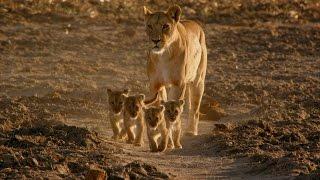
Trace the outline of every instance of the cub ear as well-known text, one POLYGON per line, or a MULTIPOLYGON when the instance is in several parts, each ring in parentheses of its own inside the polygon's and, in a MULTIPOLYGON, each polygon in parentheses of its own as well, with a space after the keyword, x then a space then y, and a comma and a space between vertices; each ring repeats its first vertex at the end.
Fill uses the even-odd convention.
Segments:
POLYGON ((185 102, 184 100, 180 100, 178 101, 180 106, 183 106, 185 102))
POLYGON ((121 94, 121 98, 125 101, 128 96, 127 94, 121 94))
POLYGON ((108 95, 112 93, 112 90, 109 88, 107 88, 107 93, 108 95))
POLYGON ((165 104, 165 101, 164 100, 160 100, 160 104, 163 105, 165 104))
POLYGON ((124 95, 128 95, 130 91, 130 89, 124 89, 123 92, 124 95))
POLYGON ((145 95, 144 94, 140 94, 138 95, 137 96, 139 101, 144 101, 145 99, 145 95))
POLYGON ((151 9, 150 11, 146 6, 143 6, 144 15, 147 17, 151 15, 152 13, 151 9))
POLYGON ((159 111, 162 112, 165 110, 165 107, 162 105, 159 106, 159 111))
POLYGON ((182 12, 181 8, 177 5, 174 5, 168 8, 170 9, 167 10, 167 14, 173 19, 177 22, 181 19, 180 18, 182 12))

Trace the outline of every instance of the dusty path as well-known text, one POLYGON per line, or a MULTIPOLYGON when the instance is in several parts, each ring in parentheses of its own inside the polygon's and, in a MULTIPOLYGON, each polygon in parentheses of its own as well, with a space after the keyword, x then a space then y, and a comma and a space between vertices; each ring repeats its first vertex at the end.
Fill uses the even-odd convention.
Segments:
MULTIPOLYGON (((200 132, 198 136, 194 137, 183 136, 182 141, 183 149, 179 150, 169 150, 164 153, 149 153, 148 141, 145 138, 145 143, 143 147, 136 147, 130 144, 120 142, 116 142, 110 139, 112 133, 109 122, 104 121, 78 117, 76 118, 67 120, 67 124, 85 127, 98 132, 106 141, 123 149, 123 153, 116 155, 125 162, 131 162, 135 160, 142 161, 155 166, 161 170, 170 174, 176 179, 252 179, 274 179, 274 177, 262 176, 258 176, 247 174, 246 164, 249 163, 244 159, 238 160, 227 157, 223 157, 215 156, 213 152, 212 146, 209 146, 210 138, 209 133, 214 127, 214 123, 229 121, 227 118, 217 122, 207 121, 200 121, 199 126, 200 132)), ((183 123, 183 127, 187 124, 183 123)))

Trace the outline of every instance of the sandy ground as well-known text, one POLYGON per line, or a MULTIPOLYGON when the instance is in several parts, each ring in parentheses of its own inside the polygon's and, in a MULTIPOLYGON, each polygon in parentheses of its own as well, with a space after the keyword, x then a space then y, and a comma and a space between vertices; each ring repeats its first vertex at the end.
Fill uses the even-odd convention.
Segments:
POLYGON ((183 149, 159 154, 149 153, 147 146, 139 148, 123 143, 114 142, 110 140, 111 130, 107 118, 106 88, 121 89, 128 86, 132 93, 147 93, 148 85, 145 71, 146 63, 147 38, 142 23, 107 23, 93 19, 68 19, 56 17, 48 22, 47 17, 36 16, 30 21, 2 25, 0 31, 0 95, 12 97, 36 96, 40 99, 57 95, 58 101, 41 101, 37 102, 48 112, 59 115, 60 119, 67 124, 87 128, 91 131, 97 132, 104 141, 123 150, 123 152, 113 154, 121 159, 121 163, 125 163, 138 160, 154 165, 178 179, 290 179, 290 176, 283 175, 247 173, 253 164, 248 159, 214 155, 214 146, 209 145, 212 131, 215 123, 240 123, 256 118, 282 119, 306 116, 319 118, 320 64, 320 32, 319 25, 310 23, 297 25, 286 25, 274 23, 263 23, 252 26, 246 26, 210 24, 206 24, 206 33, 208 49, 208 68, 205 95, 205 99, 212 98, 218 102, 225 111, 227 116, 217 121, 201 121, 199 125, 200 135, 196 137, 183 137, 183 149))

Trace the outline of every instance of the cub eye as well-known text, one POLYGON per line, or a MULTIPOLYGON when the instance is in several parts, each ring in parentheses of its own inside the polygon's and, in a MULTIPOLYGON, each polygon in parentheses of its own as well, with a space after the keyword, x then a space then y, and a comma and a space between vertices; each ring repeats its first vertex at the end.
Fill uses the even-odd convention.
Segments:
POLYGON ((179 112, 180 111, 176 110, 173 112, 177 115, 179 112))
POLYGON ((152 30, 152 26, 150 25, 146 26, 148 27, 148 29, 152 30))
POLYGON ((169 27, 169 25, 168 24, 164 24, 162 27, 163 30, 167 30, 169 27))

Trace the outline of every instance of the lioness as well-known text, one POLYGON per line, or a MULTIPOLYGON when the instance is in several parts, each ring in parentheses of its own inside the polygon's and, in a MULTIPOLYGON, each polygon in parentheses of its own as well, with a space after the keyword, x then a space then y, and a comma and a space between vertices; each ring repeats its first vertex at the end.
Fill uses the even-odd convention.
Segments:
POLYGON ((150 92, 153 97, 158 91, 162 100, 167 100, 166 87, 168 91, 168 98, 173 100, 184 99, 186 89, 188 96, 187 102, 189 114, 188 121, 188 125, 186 133, 190 135, 198 135, 199 108, 204 90, 204 85, 207 63, 207 51, 204 31, 196 22, 187 20, 185 21, 180 20, 181 12, 181 7, 174 5, 164 12, 160 11, 154 12, 145 7, 144 8, 146 32, 153 45, 148 52, 147 73, 150 84, 150 92))
POLYGON ((169 132, 169 138, 168 147, 171 148, 177 148, 181 149, 182 147, 180 140, 181 136, 181 115, 183 111, 184 100, 176 100, 174 101, 166 101, 168 102, 161 101, 161 103, 165 108, 164 117, 165 115, 166 126, 169 132))
POLYGON ((112 138, 115 140, 122 139, 125 137, 126 133, 126 132, 123 126, 123 108, 125 97, 128 95, 129 91, 130 90, 126 89, 122 91, 116 90, 112 91, 111 89, 107 89, 108 100, 109 108, 108 114, 112 130, 113 130, 113 134, 112 138))
POLYGON ((161 105, 162 106, 156 107, 144 108, 144 115, 147 126, 147 134, 149 142, 149 145, 151 152, 162 152, 166 150, 168 144, 168 140, 169 136, 167 127, 166 126, 166 122, 164 118, 164 112, 165 108, 161 105), (158 138, 161 138, 160 144, 158 146, 158 138))

